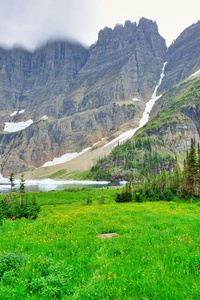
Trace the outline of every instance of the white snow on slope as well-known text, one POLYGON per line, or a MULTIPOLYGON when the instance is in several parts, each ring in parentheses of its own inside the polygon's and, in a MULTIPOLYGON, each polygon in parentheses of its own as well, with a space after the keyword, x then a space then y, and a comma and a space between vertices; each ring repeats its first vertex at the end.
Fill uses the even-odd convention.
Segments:
POLYGON ((199 74, 200 72, 200 70, 197 71, 188 77, 190 78, 195 76, 199 74))
POLYGON ((33 122, 31 119, 29 120, 28 120, 24 122, 12 123, 14 122, 8 123, 10 122, 5 122, 5 124, 4 131, 7 132, 15 132, 20 131, 30 126, 33 122))
POLYGON ((18 112, 19 111, 15 111, 10 115, 11 117, 17 114, 18 112))
POLYGON ((19 111, 19 114, 21 114, 25 112, 25 109, 23 109, 19 111))
MULTIPOLYGON (((55 165, 67 162, 77 157, 86 152, 90 149, 94 146, 98 144, 100 141, 95 143, 92 146, 92 147, 89 147, 85 149, 78 153, 78 152, 64 154, 64 155, 58 158, 54 158, 53 161, 49 161, 45 163, 42 167, 46 167, 55 165)), ((102 138, 101 141, 103 140, 106 138, 102 138)))
MULTIPOLYGON (((161 83, 164 76, 164 70, 167 63, 166 61, 163 65, 162 72, 157 86, 156 86, 151 99, 146 103, 145 110, 137 128, 129 130, 123 133, 119 136, 105 145, 104 147, 106 147, 116 142, 118 143, 113 145, 113 147, 114 147, 128 139, 132 137, 135 133, 138 130, 142 127, 147 123, 149 119, 149 115, 151 111, 153 106, 155 103, 162 95, 158 96, 157 95, 157 91, 161 83)), ((135 97, 134 99, 136 99, 135 97)))
POLYGON ((45 163, 42 167, 46 167, 55 165, 67 162, 82 154, 90 149, 92 147, 89 147, 80 152, 79 153, 77 152, 64 154, 64 155, 58 158, 54 158, 53 161, 49 161, 45 163))
POLYGON ((19 111, 15 111, 10 115, 11 117, 16 115, 17 113, 20 114, 24 113, 25 111, 25 109, 23 109, 19 111))
POLYGON ((45 120, 49 118, 45 115, 42 117, 41 116, 41 120, 45 120))

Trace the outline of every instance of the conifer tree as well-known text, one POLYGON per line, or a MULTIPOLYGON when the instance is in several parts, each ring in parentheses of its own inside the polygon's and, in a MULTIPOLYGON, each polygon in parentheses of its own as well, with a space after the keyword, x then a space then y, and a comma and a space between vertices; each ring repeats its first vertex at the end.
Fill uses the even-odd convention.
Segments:
POLYGON ((180 167, 178 163, 177 156, 175 156, 174 168, 173 173, 173 187, 176 194, 177 194, 180 188, 180 180, 181 182, 180 176, 181 172, 180 167))
POLYGON ((21 177, 20 185, 19 189, 20 193, 20 206, 22 206, 22 196, 25 192, 25 185, 24 174, 22 174, 21 177))
POLYGON ((11 187, 10 190, 9 205, 10 207, 11 204, 12 192, 15 185, 14 182, 14 174, 15 173, 11 172, 9 179, 11 187))
POLYGON ((187 173, 186 177, 187 179, 186 181, 189 192, 190 196, 191 195, 194 193, 195 189, 196 171, 196 155, 194 146, 194 142, 192 138, 191 140, 191 144, 190 151, 188 155, 187 162, 187 173))
POLYGON ((199 197, 200 195, 200 145, 198 142, 197 153, 197 179, 196 177, 197 191, 199 197))
POLYGON ((166 174, 164 166, 162 167, 161 176, 161 191, 164 191, 166 188, 166 174))

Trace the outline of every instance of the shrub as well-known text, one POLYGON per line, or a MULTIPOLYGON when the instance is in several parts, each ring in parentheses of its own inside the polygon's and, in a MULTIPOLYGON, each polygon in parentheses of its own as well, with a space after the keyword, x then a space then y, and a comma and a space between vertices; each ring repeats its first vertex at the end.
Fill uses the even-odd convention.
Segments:
POLYGON ((88 205, 92 204, 92 200, 89 193, 87 195, 86 205, 88 205))
POLYGON ((4 273, 11 270, 12 269, 16 270, 18 266, 23 264, 25 260, 25 256, 22 254, 20 253, 9 252, 2 254, 0 257, 0 277, 2 277, 4 273))
POLYGON ((141 192, 140 191, 136 191, 134 195, 134 198, 135 202, 143 202, 144 198, 143 200, 143 196, 141 192))
POLYGON ((17 197, 13 198, 11 203, 10 204, 10 199, 9 197, 5 197, 0 203, 0 225, 3 218, 19 219, 21 218, 36 219, 40 210, 40 206, 37 203, 35 198, 35 194, 33 194, 31 200, 26 194, 26 198, 20 205, 20 201, 17 197))
POLYGON ((122 189, 122 193, 120 194, 117 193, 115 200, 117 203, 130 202, 132 201, 132 198, 131 185, 127 183, 125 187, 122 189))
POLYGON ((105 202, 103 192, 103 188, 101 191, 101 195, 100 199, 99 203, 100 201, 100 204, 105 204, 105 202))

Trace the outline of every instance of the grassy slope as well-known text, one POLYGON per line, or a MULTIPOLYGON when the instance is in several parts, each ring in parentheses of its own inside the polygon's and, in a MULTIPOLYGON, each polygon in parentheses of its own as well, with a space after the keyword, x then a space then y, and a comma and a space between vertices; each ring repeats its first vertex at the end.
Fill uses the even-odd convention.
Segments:
POLYGON ((167 126, 171 124, 182 124, 184 125, 191 122, 191 120, 181 112, 181 108, 186 106, 200 103, 200 77, 184 82, 179 85, 174 87, 165 93, 163 95, 158 101, 156 105, 158 110, 154 113, 154 117, 142 128, 137 132, 136 136, 150 135, 154 134, 155 130, 157 130, 163 127, 167 126))
POLYGON ((0 282, 0 299, 80 299, 84 300, 103 299, 199 299, 199 274, 200 258, 199 247, 200 241, 199 232, 200 228, 199 221, 200 207, 196 204, 170 203, 164 202, 135 204, 137 203, 121 204, 114 204, 113 199, 114 190, 104 190, 106 205, 98 205, 101 190, 90 190, 91 196, 94 200, 92 206, 84 206, 85 198, 81 191, 73 192, 53 192, 36 194, 37 199, 43 204, 50 203, 53 199, 58 203, 67 202, 72 204, 54 205, 44 205, 37 220, 4 221, 4 225, 0 229, 0 257, 8 257, 13 263, 12 267, 5 272, 0 282), (120 236, 110 239, 100 239, 96 235, 115 231, 120 236), (15 268, 16 261, 20 262, 15 268))

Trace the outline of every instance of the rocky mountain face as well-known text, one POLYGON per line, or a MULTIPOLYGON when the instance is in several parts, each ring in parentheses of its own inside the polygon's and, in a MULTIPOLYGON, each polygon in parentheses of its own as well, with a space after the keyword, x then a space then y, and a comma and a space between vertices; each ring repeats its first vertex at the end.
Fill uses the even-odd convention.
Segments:
POLYGON ((172 88, 163 94, 163 95, 157 102, 152 112, 150 121, 138 132, 138 136, 159 136, 164 142, 166 147, 166 151, 177 155, 181 157, 190 147, 192 137, 194 139, 195 147, 200 141, 200 78, 198 75, 196 78, 190 79, 172 88))
POLYGON ((67 42, 52 42, 31 53, 21 49, 14 49, 10 50, 0 49, 0 172, 6 176, 12 171, 16 173, 39 167, 47 161, 69 152, 80 151, 98 141, 103 137, 111 135, 116 129, 130 121, 134 124, 142 114, 142 108, 151 95, 159 79, 163 64, 166 59, 166 47, 165 40, 159 35, 156 23, 146 19, 142 18, 138 24, 127 21, 124 26, 118 25, 113 29, 105 28, 99 32, 97 43, 86 49, 80 45, 67 42), (17 132, 5 132, 4 127, 4 122, 18 123, 30 119, 34 122, 30 126, 17 132), (142 101, 138 104, 132 105, 134 96, 142 101), (48 116, 46 120, 41 119, 43 115, 48 116))
POLYGON ((200 70, 200 22, 198 22, 183 31, 179 37, 174 41, 167 51, 166 57, 167 65, 166 63, 165 73, 159 92, 164 92, 163 96, 156 102, 151 115, 151 120, 142 131, 142 135, 159 135, 164 140, 169 151, 178 155, 184 154, 190 146, 191 138, 193 138, 196 144, 200 141, 200 111, 199 107, 200 103, 200 81, 198 76, 190 76, 200 70))
POLYGON ((162 93, 167 90, 187 79, 193 73, 200 69, 200 21, 198 23, 194 24, 188 28, 184 30, 181 34, 170 46, 167 51, 166 58, 167 64, 165 70, 165 76, 160 87, 159 91, 162 93))

